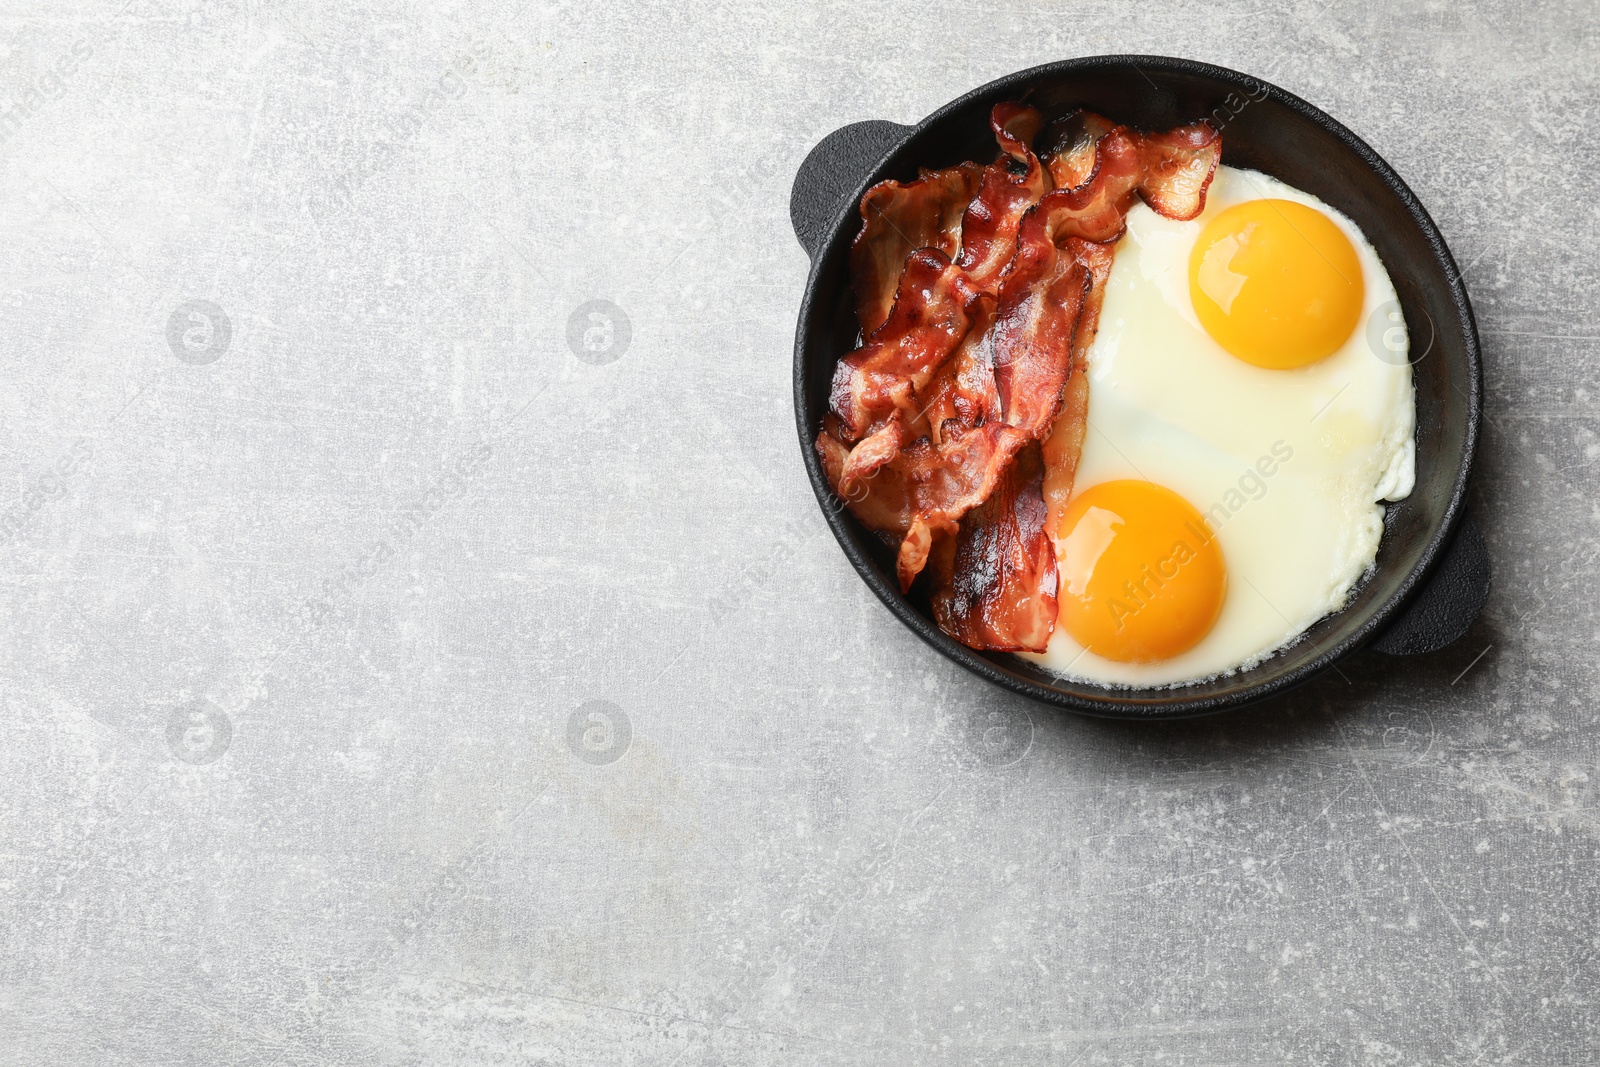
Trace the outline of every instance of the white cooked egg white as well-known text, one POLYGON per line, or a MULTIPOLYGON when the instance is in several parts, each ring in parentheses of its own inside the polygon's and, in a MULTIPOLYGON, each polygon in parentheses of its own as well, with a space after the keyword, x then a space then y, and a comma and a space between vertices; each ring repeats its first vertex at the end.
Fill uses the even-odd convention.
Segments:
POLYGON ((1194 682, 1253 665, 1292 642, 1317 620, 1342 608, 1353 588, 1373 564, 1383 529, 1384 501, 1406 498, 1414 484, 1414 404, 1411 369, 1393 284, 1373 248, 1354 223, 1318 199, 1258 172, 1219 166, 1202 215, 1185 223, 1166 219, 1140 203, 1129 212, 1106 292, 1097 336, 1088 353, 1089 394, 1088 427, 1074 491, 1122 478, 1151 481, 1179 493, 1205 515, 1219 542, 1227 572, 1227 590, 1216 625, 1192 649, 1160 662, 1123 663, 1088 652, 1058 625, 1045 652, 1027 657, 1064 676, 1112 686, 1158 686, 1194 682), (1364 269, 1365 303, 1353 335, 1331 356, 1303 368, 1282 371, 1257 367, 1228 354, 1203 328, 1191 304, 1188 265, 1195 239, 1214 214, 1245 201, 1272 198, 1295 201, 1324 213, 1348 236, 1364 269))

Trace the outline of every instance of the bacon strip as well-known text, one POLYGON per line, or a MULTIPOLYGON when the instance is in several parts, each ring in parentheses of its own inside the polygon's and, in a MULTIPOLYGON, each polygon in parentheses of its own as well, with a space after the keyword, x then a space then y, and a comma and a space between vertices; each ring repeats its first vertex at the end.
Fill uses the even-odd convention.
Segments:
POLYGON ((908 256, 919 248, 934 248, 953 258, 961 248, 962 219, 978 188, 983 167, 973 161, 946 170, 920 170, 918 179, 908 183, 885 181, 871 187, 863 197, 859 209, 864 225, 851 246, 851 277, 857 300, 858 319, 864 335, 870 334, 888 319, 908 256))
POLYGON ((1111 121, 1095 113, 1080 109, 1050 124, 1043 135, 1047 147, 1041 152, 1056 189, 1073 189, 1085 182, 1093 175, 1098 140, 1116 126, 1111 121))
MULTIPOLYGON (((1048 159, 1051 172, 1061 185, 1084 172, 1086 155, 1094 161, 1089 173, 1074 186, 1047 195, 1025 224, 1025 231, 1039 226, 1055 235, 1065 231, 1099 238, 1113 228, 1110 209, 1115 205, 1117 235, 1134 189, 1160 214, 1180 220, 1196 217, 1204 208, 1205 195, 1221 155, 1220 135, 1205 122, 1158 134, 1134 134, 1090 112, 1079 112, 1052 126, 1051 135, 1058 146, 1048 159)), ((1072 372, 1065 385, 1059 416, 1044 442, 1045 475, 1042 490, 1050 512, 1048 528, 1053 538, 1070 497, 1085 434, 1088 405, 1088 383, 1083 369, 1098 327, 1100 309, 1113 261, 1113 246, 1068 238, 1089 273, 1089 286, 1072 345, 1072 372)))
POLYGON ((981 293, 972 304, 968 333, 952 357, 919 395, 924 402, 920 416, 909 429, 913 437, 926 435, 935 446, 942 443, 945 423, 954 420, 961 425, 974 426, 1001 419, 1001 402, 994 374, 992 331, 997 308, 995 297, 981 293))
POLYGON ((913 512, 897 554, 897 575, 903 592, 907 591, 925 565, 936 536, 953 533, 959 520, 993 493, 1009 464, 1030 439, 1025 433, 997 421, 970 428, 951 420, 944 426, 944 439, 937 447, 925 439, 913 443, 893 464, 910 485, 913 512))
MULTIPOLYGON (((1095 140, 1093 165, 1087 178, 1075 185, 1059 188, 1042 198, 1033 214, 1046 216, 1038 223, 1046 227, 1054 240, 1072 236, 1098 242, 1112 241, 1122 234, 1125 216, 1137 193, 1159 214, 1182 221, 1197 216, 1204 208, 1205 194, 1221 154, 1220 135, 1204 122, 1157 134, 1140 133, 1123 126, 1112 127, 1095 140)), ((1051 173, 1070 179, 1083 169, 1082 141, 1074 141, 1051 159, 1051 173)), ((1087 130, 1097 129, 1105 120, 1085 120, 1087 130)))
POLYGON ((1054 541, 1061 537, 1060 521, 1070 500, 1087 427, 1088 401, 1087 354, 1097 332, 1100 312, 1113 261, 1114 249, 1109 245, 1078 241, 1074 251, 1088 271, 1089 287, 1072 341, 1072 370, 1062 390, 1062 406, 1049 435, 1042 441, 1042 456, 1045 466, 1042 493, 1048 509, 1047 531, 1054 541))
POLYGON ((859 479, 846 479, 850 449, 839 440, 836 426, 827 426, 815 445, 828 479, 853 513, 866 527, 888 538, 897 548, 897 575, 903 592, 908 591, 925 564, 937 538, 955 533, 959 519, 993 494, 1015 456, 1030 440, 1022 433, 997 421, 970 428, 954 421, 947 423, 944 440, 937 446, 924 437, 906 448, 891 461, 859 479))
POLYGON ((1050 124, 1042 138, 1048 147, 1041 154, 1056 189, 1074 189, 1091 180, 1098 164, 1100 143, 1108 134, 1119 130, 1130 138, 1139 155, 1140 176, 1136 184, 1139 194, 1154 210, 1166 217, 1178 220, 1194 219, 1203 209, 1205 193, 1221 156, 1221 135, 1205 121, 1159 133, 1134 133, 1093 112, 1080 110, 1050 124))
POLYGON ((1037 109, 1014 103, 1000 103, 991 112, 991 127, 1001 148, 1000 156, 983 171, 980 188, 963 217, 961 254, 956 260, 976 289, 990 292, 1011 256, 1017 228, 1025 214, 1049 188, 1049 176, 1029 146, 1043 119, 1037 109))
POLYGON ((1168 218, 1183 221, 1197 217, 1204 209, 1207 190, 1221 158, 1222 146, 1219 132, 1204 121, 1164 132, 1141 134, 1144 174, 1138 186, 1141 197, 1154 211, 1168 218))
POLYGON ((1055 549, 1045 530, 1046 510, 1040 489, 1044 468, 1036 444, 1021 451, 991 495, 961 525, 960 533, 942 546, 934 565, 937 582, 931 605, 940 628, 970 647, 1002 651, 1044 651, 1054 627, 1057 613, 1057 569, 1055 549))
POLYGON ((817 437, 816 447, 829 481, 855 516, 868 528, 883 535, 892 535, 897 542, 904 537, 911 524, 914 506, 909 484, 901 471, 893 468, 881 469, 868 476, 847 484, 843 478, 844 466, 850 451, 831 430, 826 430, 817 437))
POLYGON ((1019 231, 1017 252, 1002 281, 992 343, 995 378, 1005 422, 1035 439, 1047 432, 1059 409, 1062 388, 1071 369, 1072 342, 1087 290, 1087 270, 1070 249, 1056 246, 1046 227, 1036 224, 1041 217, 1036 208, 1019 231))
POLYGON ((838 417, 845 443, 855 444, 844 471, 846 482, 866 476, 896 455, 908 441, 907 422, 920 416, 917 392, 924 388, 970 331, 970 308, 977 296, 967 285, 964 274, 942 252, 923 248, 908 256, 892 313, 861 348, 842 359, 836 369, 831 392, 831 410, 838 417))
POLYGON ((1061 524, 1074 487, 1077 469, 1086 435, 1089 397, 1088 376, 1082 366, 1075 366, 1063 389, 1063 405, 1050 434, 1042 443, 1042 454, 1045 470, 1041 492, 1048 509, 1047 530, 1053 540, 1059 542, 1065 533, 1061 524))

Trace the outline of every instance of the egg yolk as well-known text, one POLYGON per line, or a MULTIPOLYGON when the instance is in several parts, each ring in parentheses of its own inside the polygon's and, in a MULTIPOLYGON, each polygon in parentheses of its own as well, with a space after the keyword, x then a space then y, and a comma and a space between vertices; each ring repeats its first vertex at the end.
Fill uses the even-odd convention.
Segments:
POLYGON ((1103 657, 1121 662, 1142 663, 1166 659, 1192 648, 1211 630, 1220 612, 1226 588, 1226 570, 1216 537, 1199 511, 1174 491, 1147 481, 1121 480, 1097 484, 1081 492, 1069 503, 1059 526, 1059 624, 1082 646, 1103 657))
POLYGON ((1190 293, 1194 309, 1207 332, 1232 355, 1248 363, 1268 369, 1290 369, 1309 365, 1337 351, 1353 333, 1363 307, 1364 285, 1361 263, 1349 238, 1326 214, 1302 204, 1280 198, 1242 202, 1219 213, 1203 227, 1189 260, 1190 293))

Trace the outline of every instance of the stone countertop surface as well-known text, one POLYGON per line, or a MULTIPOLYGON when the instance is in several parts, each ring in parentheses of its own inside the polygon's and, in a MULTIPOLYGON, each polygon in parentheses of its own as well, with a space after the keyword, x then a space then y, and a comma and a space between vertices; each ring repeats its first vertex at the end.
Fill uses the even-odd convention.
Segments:
POLYGON ((1599 8, 1582 2, 1386 5, 1112 2, 645 4, 34 0, 0 12, 0 209, 5 390, 0 391, 0 776, 0 1061, 10 1065, 479 1065, 1588 1064, 1600 1061, 1600 742, 1596 736, 1600 289, 1599 8), (1485 340, 1487 415, 1472 501, 1496 568, 1488 609, 1458 645, 1414 660, 1363 654, 1288 698, 1227 718, 1141 729, 1070 717, 989 688, 929 651, 870 595, 827 532, 801 466, 789 390, 792 331, 808 265, 787 219, 789 182, 808 149, 836 126, 870 117, 910 122, 984 81, 1052 59, 1114 51, 1192 56, 1262 76, 1321 106, 1369 141, 1418 192, 1462 264, 1485 340))

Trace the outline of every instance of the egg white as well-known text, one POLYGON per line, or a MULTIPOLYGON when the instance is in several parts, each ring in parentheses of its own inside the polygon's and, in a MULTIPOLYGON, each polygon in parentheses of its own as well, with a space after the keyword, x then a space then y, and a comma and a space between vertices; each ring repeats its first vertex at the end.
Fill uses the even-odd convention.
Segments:
POLYGON ((1115 479, 1143 479, 1169 487, 1209 517, 1224 556, 1229 583, 1218 623, 1193 649, 1161 662, 1124 664, 1088 652, 1058 626, 1045 653, 1028 656, 1058 674, 1110 686, 1159 686, 1194 682, 1253 665, 1294 641, 1319 618, 1339 610, 1373 562, 1383 530, 1383 501, 1404 499, 1414 483, 1414 397, 1403 320, 1394 313, 1395 289, 1376 252, 1353 222, 1315 197, 1258 172, 1219 166, 1202 216, 1184 223, 1165 219, 1141 203, 1130 211, 1109 279, 1098 334, 1088 354, 1089 392, 1088 429, 1074 487, 1078 491, 1115 479), (1261 369, 1232 356, 1207 334, 1192 309, 1187 264, 1197 235, 1216 213, 1241 202, 1266 198, 1294 200, 1323 212, 1345 233, 1356 249, 1364 275, 1366 302, 1354 333, 1340 350, 1311 366, 1292 370, 1261 369))

